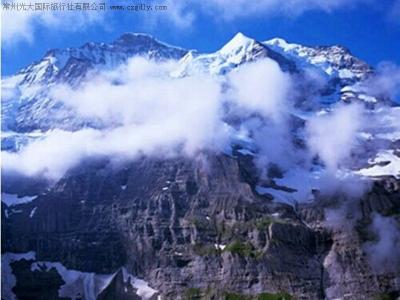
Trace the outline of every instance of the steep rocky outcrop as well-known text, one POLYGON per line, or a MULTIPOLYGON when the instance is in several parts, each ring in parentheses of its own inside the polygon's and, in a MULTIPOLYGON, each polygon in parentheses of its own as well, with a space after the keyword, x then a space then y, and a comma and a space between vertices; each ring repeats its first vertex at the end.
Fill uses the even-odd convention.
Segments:
MULTIPOLYGON (((85 167, 73 170, 48 191, 30 203, 14 206, 19 212, 4 217, 3 252, 20 252, 35 251, 37 261, 58 261, 69 269, 112 274, 124 265, 129 272, 147 280, 165 299, 184 299, 197 296, 213 299, 223 298, 230 293, 255 296, 265 292, 275 293, 284 292, 301 299, 331 299, 345 296, 351 299, 363 299, 398 290, 399 272, 379 277, 372 272, 362 250, 362 235, 350 228, 332 228, 323 225, 324 206, 319 203, 308 206, 300 206, 297 211, 291 206, 274 202, 253 192, 251 181, 245 175, 245 167, 250 167, 244 156, 235 158, 223 155, 205 154, 194 160, 185 158, 162 160, 144 157, 128 166, 123 167, 104 161, 87 163, 85 167), (30 218, 30 213, 35 206, 37 212, 30 218)), ((387 198, 380 196, 376 210, 394 211, 399 209, 398 190, 391 192, 389 183, 378 183, 360 204, 364 207, 376 202, 375 192, 382 188, 388 193, 387 198)), ((123 289, 117 275, 99 299, 108 299, 123 289)), ((372 212, 365 208, 366 216, 372 212)), ((3 212, 10 209, 3 206, 3 212)))

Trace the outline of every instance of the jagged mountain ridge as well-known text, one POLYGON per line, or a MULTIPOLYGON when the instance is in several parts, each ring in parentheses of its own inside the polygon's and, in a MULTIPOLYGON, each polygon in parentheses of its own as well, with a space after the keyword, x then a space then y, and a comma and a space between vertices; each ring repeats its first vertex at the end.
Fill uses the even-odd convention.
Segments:
POLYGON ((39 61, 18 72, 14 77, 3 79, 3 87, 16 95, 9 101, 3 101, 2 112, 2 122, 3 130, 22 132, 28 132, 34 130, 45 131, 54 127, 59 127, 67 129, 76 129, 85 126, 101 126, 92 120, 91 124, 87 120, 77 119, 73 112, 61 108, 60 104, 51 99, 47 93, 49 87, 57 83, 67 83, 75 85, 82 81, 89 71, 96 71, 113 68, 125 62, 128 58, 139 55, 152 59, 181 59, 178 69, 171 75, 176 76, 186 76, 198 72, 206 72, 212 74, 224 74, 244 63, 254 61, 263 57, 268 57, 276 61, 284 71, 295 72, 304 68, 303 57, 310 57, 308 64, 322 73, 329 77, 330 91, 328 96, 347 85, 366 78, 371 72, 371 68, 354 57, 348 51, 336 50, 341 48, 335 47, 321 48, 303 48, 297 52, 291 50, 289 54, 271 42, 258 42, 239 33, 221 49, 211 54, 199 54, 194 51, 190 51, 160 43, 150 36, 141 34, 125 34, 111 44, 99 43, 88 43, 78 48, 70 48, 63 50, 51 50, 39 61))
POLYGON ((329 110, 331 106, 341 101, 348 103, 355 101, 361 102, 373 108, 384 101, 369 95, 358 87, 373 74, 373 69, 365 63, 353 56, 348 50, 341 46, 321 47, 308 47, 289 43, 281 39, 274 39, 263 42, 259 42, 240 33, 236 35, 218 51, 208 54, 203 54, 163 44, 149 35, 128 33, 111 43, 88 43, 78 48, 70 48, 63 50, 50 50, 43 59, 32 64, 15 75, 3 80, 3 89, 12 96, 2 100, 2 131, 7 131, 2 137, 2 150, 16 151, 32 140, 45 136, 48 131, 56 128, 69 131, 74 131, 84 128, 103 128, 104 124, 98 119, 84 117, 78 114, 74 110, 55 100, 48 93, 52 86, 66 83, 75 87, 85 81, 85 75, 115 68, 135 56, 142 56, 155 60, 179 59, 177 69, 170 73, 172 77, 181 77, 204 73, 214 76, 223 76, 241 65, 267 57, 277 62, 283 71, 291 73, 298 82, 304 81, 312 83, 314 78, 307 79, 309 70, 324 78, 322 85, 315 87, 308 85, 297 87, 303 95, 298 104, 299 113, 295 114, 301 118, 310 111, 329 110), (309 100, 319 93, 318 105, 309 100))
POLYGON ((191 51, 182 58, 180 62, 180 66, 176 73, 179 76, 187 76, 199 72, 203 72, 218 75, 223 75, 240 65, 247 62, 251 62, 264 57, 268 57, 276 61, 284 71, 296 72, 296 65, 291 61, 256 40, 246 37, 242 33, 238 33, 226 44, 222 48, 215 52, 210 54, 202 54, 195 51, 191 51))
POLYGON ((188 52, 187 50, 165 44, 146 34, 126 33, 110 44, 88 42, 78 48, 57 49, 49 50, 41 60, 21 70, 17 75, 23 75, 23 80, 19 83, 22 85, 26 84, 29 85, 44 82, 48 84, 55 81, 78 79, 86 73, 89 67, 97 66, 110 69, 123 63, 129 58, 133 56, 144 56, 150 59, 178 59, 188 52), (82 69, 83 65, 87 67, 82 69))
POLYGON ((188 52, 186 50, 161 43, 149 35, 132 33, 123 35, 115 41, 109 44, 101 43, 87 43, 78 48, 56 49, 48 51, 41 60, 30 65, 8 79, 3 80, 3 88, 15 95, 8 101, 2 101, 2 125, 3 131, 7 129, 11 131, 24 132, 35 130, 45 131, 57 127, 75 129, 90 125, 94 127, 101 126, 93 121, 91 125, 85 120, 77 119, 73 113, 49 97, 48 90, 55 84, 65 83, 73 85, 79 84, 89 72, 95 72, 112 69, 122 64, 134 56, 143 56, 150 59, 178 59, 188 52))
POLYGON ((293 43, 289 43, 282 39, 278 38, 273 39, 262 42, 269 46, 274 50, 282 54, 293 58, 304 67, 307 65, 314 65, 321 68, 328 76, 335 74, 335 76, 341 79, 357 80, 364 79, 373 72, 372 68, 356 57, 352 55, 348 49, 340 45, 309 47, 293 43))

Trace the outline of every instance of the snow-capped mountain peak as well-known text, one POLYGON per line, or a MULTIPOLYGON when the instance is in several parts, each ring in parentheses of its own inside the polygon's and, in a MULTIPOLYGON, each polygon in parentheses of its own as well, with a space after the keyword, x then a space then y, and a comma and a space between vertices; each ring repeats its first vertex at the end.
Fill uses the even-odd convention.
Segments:
POLYGON ((289 43, 285 40, 281 38, 274 38, 263 42, 271 46, 276 46, 281 48, 285 50, 285 51, 289 51, 301 47, 301 45, 293 43, 289 43))
POLYGON ((57 80, 62 80, 66 81, 77 80, 83 76, 87 71, 95 66, 98 68, 112 68, 124 62, 131 57, 136 56, 144 56, 151 59, 163 60, 164 59, 178 59, 184 56, 188 52, 185 49, 168 45, 159 41, 151 36, 146 34, 136 33, 126 33, 111 43, 98 43, 90 42, 76 48, 56 49, 49 50, 41 60, 30 65, 26 68, 21 70, 19 73, 25 75, 22 84, 28 85, 53 82, 57 80))
POLYGON ((281 38, 273 38, 262 43, 268 46, 277 52, 295 61, 300 68, 316 68, 323 71, 324 74, 329 77, 334 77, 351 82, 356 80, 365 79, 373 70, 364 62, 352 55, 349 50, 344 47, 339 45, 310 47, 288 42, 281 38))
POLYGON ((125 48, 138 51, 142 51, 146 50, 148 51, 154 50, 159 48, 165 50, 170 48, 171 52, 175 51, 181 55, 174 58, 178 58, 182 56, 181 54, 187 52, 187 50, 179 47, 173 46, 158 40, 152 36, 148 34, 140 33, 125 33, 112 43, 111 46, 125 48))
POLYGON ((293 63, 278 53, 270 49, 269 47, 254 39, 250 38, 239 32, 221 48, 215 52, 207 54, 199 54, 193 51, 189 52, 180 62, 180 68, 173 74, 176 76, 184 76, 199 73, 206 73, 216 75, 223 75, 231 70, 244 63, 251 62, 264 57, 268 57, 276 61, 284 71, 294 71, 295 67, 293 63))
POLYGON ((156 40, 152 35, 144 33, 140 33, 128 32, 123 34, 114 42, 126 43, 130 44, 130 43, 134 44, 141 41, 142 42, 146 40, 150 41, 154 41, 156 40))
POLYGON ((218 51, 221 55, 228 55, 237 54, 251 50, 251 48, 255 45, 256 41, 246 36, 240 32, 239 32, 226 44, 218 51))
POLYGON ((7 117, 3 117, 3 126, 9 130, 22 131, 34 129, 46 130, 52 127, 53 123, 64 124, 65 128, 74 128, 80 124, 80 120, 64 122, 59 120, 76 120, 73 116, 61 114, 62 110, 46 95, 46 91, 51 84, 64 83, 75 85, 82 81, 89 70, 98 71, 114 68, 134 56, 142 56, 152 59, 180 59, 178 67, 172 75, 176 77, 188 76, 198 73, 203 73, 221 76, 242 64, 265 58, 269 58, 277 62, 284 71, 294 72, 308 68, 313 68, 327 77, 329 82, 332 82, 329 94, 323 94, 332 98, 332 103, 340 100, 340 90, 347 86, 351 86, 356 82, 363 79, 371 70, 369 66, 351 55, 347 50, 340 46, 324 47, 308 47, 297 44, 290 43, 282 39, 277 38, 264 42, 260 42, 246 36, 242 33, 237 34, 221 48, 213 53, 203 54, 193 50, 189 51, 163 43, 149 35, 138 33, 127 33, 110 43, 100 43, 90 42, 76 48, 57 49, 49 50, 42 59, 33 63, 13 77, 6 80, 7 89, 13 92, 15 99, 3 99, 3 116, 9 116, 17 114, 12 124, 4 123, 7 117), (35 118, 28 117, 34 114, 35 118))
MULTIPOLYGON (((97 71, 112 69, 124 63, 130 58, 137 56, 142 56, 149 59, 160 60, 179 59, 186 54, 187 50, 165 44, 146 34, 127 33, 110 43, 100 43, 90 42, 76 48, 56 49, 49 50, 40 61, 34 62, 11 77, 3 79, 3 92, 5 88, 10 96, 2 99, 2 116, 18 115, 12 118, 4 117, 2 121, 3 128, 16 131, 25 131, 33 128, 50 129, 54 123, 63 124, 63 120, 70 118, 59 106, 46 95, 49 87, 54 84, 63 83, 74 85, 79 84, 90 71, 99 72, 97 71), (29 117, 35 114, 35 118, 29 117)), ((67 128, 71 126, 67 121, 67 128)))

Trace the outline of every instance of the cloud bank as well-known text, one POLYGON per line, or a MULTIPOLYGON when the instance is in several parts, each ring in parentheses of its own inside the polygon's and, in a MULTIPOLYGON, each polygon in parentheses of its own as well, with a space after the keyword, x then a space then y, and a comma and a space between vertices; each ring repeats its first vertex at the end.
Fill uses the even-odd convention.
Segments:
POLYGON ((396 272, 400 270, 400 258, 399 254, 400 244, 400 229, 399 225, 394 218, 384 217, 376 213, 373 217, 373 221, 370 228, 376 236, 376 240, 365 244, 364 248, 371 266, 376 273, 380 273, 389 271, 396 272))
POLYGON ((363 107, 359 104, 352 104, 350 105, 340 105, 330 114, 323 114, 310 119, 307 125, 306 129, 308 137, 308 143, 312 153, 316 154, 324 163, 329 171, 333 173, 339 168, 341 164, 346 163, 346 160, 350 158, 352 150, 356 148, 357 144, 357 134, 361 128, 363 123, 363 107))
MULTIPOLYGON (((55 179, 59 178, 70 168, 78 165, 80 161, 93 157, 104 157, 128 159, 134 159, 140 155, 166 156, 181 155, 193 156, 204 150, 210 150, 218 152, 229 151, 232 138, 241 130, 227 120, 231 117, 245 118, 252 114, 260 114, 275 125, 282 117, 290 86, 290 77, 282 72, 276 62, 266 59, 237 69, 229 76, 230 87, 228 91, 223 91, 223 86, 227 84, 224 79, 203 75, 179 78, 169 76, 176 66, 176 62, 159 63, 136 57, 115 70, 88 77, 92 79, 77 89, 66 85, 58 85, 50 90, 50 96, 78 114, 81 119, 102 124, 102 129, 84 129, 73 132, 54 130, 46 134, 44 138, 31 143, 17 153, 3 153, 3 170, 30 176, 40 175, 55 179), (60 154, 64 160, 59 160, 60 154)), ((249 135, 255 127, 253 123, 249 122, 246 129, 249 135)))
POLYGON ((263 176, 267 175, 268 164, 276 164, 284 173, 296 168, 302 168, 304 174, 309 174, 314 157, 318 156, 331 174, 314 181, 318 186, 329 192, 329 187, 342 186, 344 190, 353 190, 355 180, 347 187, 343 181, 335 185, 336 171, 346 167, 357 144, 357 134, 361 127, 364 111, 360 105, 341 105, 326 115, 313 117, 306 121, 305 133, 295 132, 296 123, 303 122, 292 114, 297 95, 294 80, 288 73, 284 73, 276 62, 268 58, 240 66, 225 76, 196 75, 180 78, 170 76, 178 66, 176 61, 158 62, 136 57, 113 70, 88 75, 89 80, 74 88, 68 85, 57 85, 51 88, 49 94, 52 99, 61 103, 68 111, 72 110, 85 124, 97 124, 91 128, 85 128, 73 132, 56 129, 45 133, 44 137, 31 142, 18 152, 3 152, 3 172, 26 176, 42 176, 49 179, 56 180, 63 176, 68 170, 91 158, 108 158, 118 160, 132 160, 144 155, 160 157, 170 157, 180 155, 194 157, 203 151, 231 154, 231 145, 249 142, 257 155, 255 161, 263 176), (299 145, 299 139, 304 139, 304 146, 299 145))
MULTIPOLYGON (((85 12, 85 11, 78 12, 78 11, 71 12, 65 11, 46 11, 24 10, 19 11, 2 9, 1 14, 1 35, 3 47, 11 47, 22 41, 30 43, 34 41, 38 29, 43 29, 54 32, 72 32, 85 30, 90 26, 94 24, 101 24, 104 19, 104 15, 102 12, 92 11, 85 12)), ((4 1, 11 5, 12 2, 17 3, 17 1, 4 1)), ((59 3, 68 3, 66 2, 60 1, 59 3)))
POLYGON ((381 62, 377 67, 375 74, 372 76, 365 82, 360 87, 367 92, 367 93, 376 97, 381 97, 396 101, 396 102, 400 103, 400 66, 397 65, 391 62, 381 62))

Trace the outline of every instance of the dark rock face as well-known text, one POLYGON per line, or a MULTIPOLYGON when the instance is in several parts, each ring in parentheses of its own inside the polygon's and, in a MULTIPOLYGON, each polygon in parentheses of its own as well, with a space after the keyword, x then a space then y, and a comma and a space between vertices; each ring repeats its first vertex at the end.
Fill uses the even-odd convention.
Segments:
POLYGON ((119 270, 113 278, 107 287, 98 295, 97 300, 110 300, 114 299, 133 300, 140 300, 141 298, 135 292, 129 283, 124 281, 122 270, 119 270))
MULTIPOLYGON (((321 225, 325 208, 319 204, 299 207, 297 211, 290 206, 274 202, 253 192, 254 178, 247 176, 252 164, 245 156, 234 158, 222 155, 207 154, 195 159, 182 158, 163 160, 144 158, 124 167, 108 162, 94 162, 69 173, 51 189, 30 203, 15 206, 22 212, 5 217, 6 207, 2 207, 3 219, 2 252, 20 252, 35 251, 38 261, 58 261, 69 269, 108 274, 114 273, 124 266, 133 274, 146 280, 166 299, 183 299, 197 295, 207 299, 223 299, 227 293, 258 295, 264 292, 286 292, 300 299, 331 299, 349 294, 351 299, 365 299, 381 293, 388 293, 398 290, 399 272, 379 277, 371 271, 362 250, 362 239, 356 230, 328 229, 321 225), (30 218, 30 213, 35 206, 37 212, 30 218)), ((362 212, 367 215, 373 210, 385 209, 392 212, 399 209, 399 190, 391 190, 392 184, 380 183, 361 202, 362 212), (373 206, 375 190, 380 194, 377 206, 373 206)), ((117 296, 123 289, 123 281, 115 279, 102 293, 100 299, 135 299, 135 296, 117 296)), ((17 291, 22 294, 29 292, 29 287, 18 286, 20 278, 17 273, 17 291)), ((59 279, 54 279, 54 285, 60 285, 59 279)))
MULTIPOLYGON (((394 300, 399 294, 400 288, 399 282, 400 272, 400 266, 393 266, 393 269, 382 273, 374 271, 371 267, 363 247, 364 243, 376 237, 369 227, 375 214, 393 218, 399 222, 400 196, 400 191, 397 180, 392 177, 387 177, 375 182, 368 193, 360 199, 346 199, 340 203, 341 207, 339 218, 335 224, 324 224, 324 220, 331 209, 338 205, 338 199, 329 199, 323 203, 318 202, 300 207, 300 216, 313 228, 326 227, 332 237, 333 243, 331 248, 323 263, 326 282, 325 294, 328 299, 342 297, 346 294, 348 299, 361 299, 379 297, 379 295, 392 295, 394 300)), ((400 255, 400 249, 393 249, 393 257, 400 255)), ((376 256, 381 255, 376 252, 376 256)))
POLYGON ((274 51, 265 45, 261 44, 262 43, 255 42, 254 47, 253 45, 252 51, 249 52, 249 56, 252 58, 248 61, 254 61, 260 58, 264 57, 268 57, 277 62, 282 70, 286 72, 296 73, 299 72, 294 62, 286 58, 282 55, 277 52, 274 51))
POLYGON ((13 289, 14 294, 16 295, 17 299, 43 299, 47 300, 56 299, 64 299, 58 297, 58 288, 64 284, 64 282, 61 277, 54 268, 47 272, 41 272, 37 271, 31 272, 30 268, 32 261, 22 260, 12 263, 11 265, 14 275, 18 278, 16 286, 13 289))

